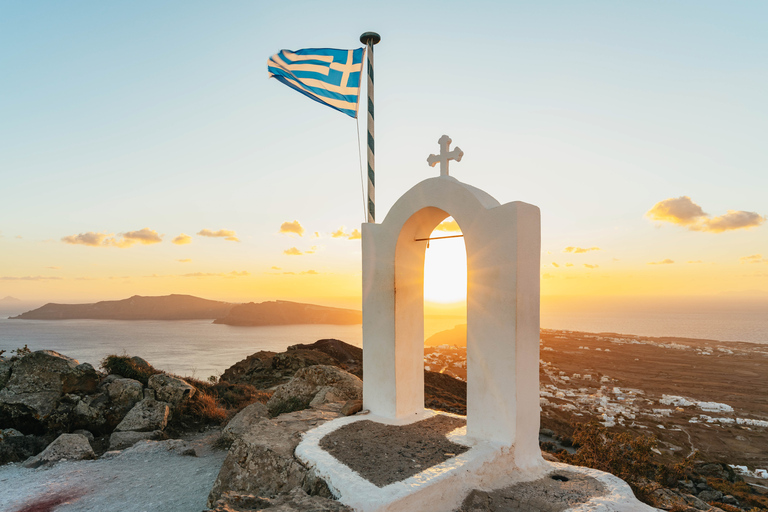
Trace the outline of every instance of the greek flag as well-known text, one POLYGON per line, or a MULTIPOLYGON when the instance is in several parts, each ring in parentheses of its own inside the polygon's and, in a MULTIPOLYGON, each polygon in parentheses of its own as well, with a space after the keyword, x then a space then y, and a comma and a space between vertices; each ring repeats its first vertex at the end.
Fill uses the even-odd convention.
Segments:
POLYGON ((314 100, 355 118, 357 117, 364 48, 351 50, 322 48, 316 49, 303 49, 295 51, 282 50, 268 60, 268 71, 270 76, 314 100))

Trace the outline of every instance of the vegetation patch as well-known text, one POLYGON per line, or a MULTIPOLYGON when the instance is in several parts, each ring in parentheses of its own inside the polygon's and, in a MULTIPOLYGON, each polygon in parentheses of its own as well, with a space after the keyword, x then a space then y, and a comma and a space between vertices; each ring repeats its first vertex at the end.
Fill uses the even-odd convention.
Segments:
POLYGON ((281 414, 303 410, 309 408, 309 400, 302 400, 295 397, 291 397, 283 401, 280 401, 272 405, 269 409, 269 414, 273 418, 281 414))
POLYGON ((130 378, 139 381, 146 387, 149 377, 155 374, 162 373, 161 371, 155 369, 151 366, 146 366, 142 365, 127 355, 117 356, 119 355, 108 355, 101 361, 101 367, 109 374, 115 374, 126 378, 130 378))

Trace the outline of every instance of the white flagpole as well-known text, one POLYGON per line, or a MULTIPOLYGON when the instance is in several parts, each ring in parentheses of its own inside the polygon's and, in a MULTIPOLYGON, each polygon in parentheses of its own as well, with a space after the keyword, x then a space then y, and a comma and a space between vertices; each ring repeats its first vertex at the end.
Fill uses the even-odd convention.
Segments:
POLYGON ((380 35, 374 32, 365 32, 360 37, 360 41, 367 46, 367 73, 368 77, 367 86, 368 105, 367 126, 367 139, 368 187, 368 210, 367 219, 369 223, 375 223, 375 159, 374 136, 374 83, 373 60, 373 45, 377 44, 381 39, 380 35))

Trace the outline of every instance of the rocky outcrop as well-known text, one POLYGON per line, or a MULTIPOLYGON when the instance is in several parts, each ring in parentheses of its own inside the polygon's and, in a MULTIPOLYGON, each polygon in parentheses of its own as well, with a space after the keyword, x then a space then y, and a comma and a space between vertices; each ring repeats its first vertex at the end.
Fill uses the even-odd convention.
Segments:
POLYGON ((134 406, 117 426, 115 430, 120 431, 148 432, 158 430, 163 430, 167 425, 171 406, 167 403, 149 398, 141 401, 134 406))
POLYGON ((86 394, 96 392, 101 377, 89 363, 82 363, 53 351, 40 350, 15 359, 11 363, 10 375, 5 385, 0 391, 0 418, 3 418, 3 426, 18 428, 23 431, 31 429, 39 432, 44 430, 45 421, 57 408, 63 397, 68 394, 86 394))
POLYGON ((61 460, 75 460, 92 459, 96 457, 86 436, 79 434, 62 434, 38 455, 27 460, 23 465, 28 468, 35 468, 44 465, 49 465, 61 460))
POLYGON ((120 377, 116 375, 110 375, 104 381, 103 385, 106 389, 110 401, 114 407, 128 411, 137 403, 142 400, 144 395, 142 383, 133 379, 120 377))
POLYGON ((237 438, 242 437, 246 432, 254 431, 258 428, 258 424, 264 419, 269 417, 268 408, 263 403, 256 402, 246 407, 242 410, 230 420, 222 432, 222 441, 226 444, 231 444, 237 438))
POLYGON ((352 509, 334 500, 323 497, 310 495, 300 488, 296 488, 286 494, 282 494, 274 497, 262 497, 249 494, 242 494, 231 492, 226 493, 214 503, 212 508, 204 512, 259 512, 266 511, 305 512, 354 512, 352 509))
POLYGON ((278 387, 268 402, 267 407, 271 409, 275 407, 280 403, 292 399, 309 404, 311 406, 318 406, 326 403, 362 399, 362 380, 347 372, 335 366, 317 365, 300 369, 289 382, 278 387))
POLYGON ((251 303, 234 306, 226 317, 216 319, 214 323, 221 324, 251 326, 274 325, 311 324, 332 324, 345 325, 362 323, 362 315, 361 311, 285 301, 270 301, 272 302, 251 303))
POLYGON ((212 506, 227 492, 260 496, 271 496, 289 493, 298 487, 309 494, 330 497, 330 493, 324 481, 318 477, 295 458, 294 451, 301 439, 302 433, 327 421, 341 416, 340 412, 341 404, 337 403, 311 409, 285 414, 273 419, 262 417, 256 418, 252 427, 234 440, 209 496, 208 507, 212 506))
POLYGON ((181 379, 166 374, 160 373, 151 376, 148 380, 148 387, 154 390, 156 399, 171 404, 172 407, 176 408, 183 402, 194 396, 197 390, 185 381, 181 379))
POLYGON ((299 369, 315 365, 339 365, 338 361, 327 354, 318 351, 297 349, 278 354, 264 351, 258 352, 237 363, 225 371, 221 378, 222 381, 252 385, 258 389, 267 389, 288 382, 299 369))
POLYGON ((141 441, 163 439, 164 435, 161 430, 155 430, 153 431, 144 432, 128 431, 116 431, 111 434, 109 440, 109 450, 121 450, 132 446, 141 441))
POLYGON ((330 356, 337 361, 343 369, 360 377, 362 373, 362 348, 352 345, 336 339, 321 339, 314 343, 310 344, 300 344, 287 347, 289 352, 297 350, 310 350, 322 352, 330 356))

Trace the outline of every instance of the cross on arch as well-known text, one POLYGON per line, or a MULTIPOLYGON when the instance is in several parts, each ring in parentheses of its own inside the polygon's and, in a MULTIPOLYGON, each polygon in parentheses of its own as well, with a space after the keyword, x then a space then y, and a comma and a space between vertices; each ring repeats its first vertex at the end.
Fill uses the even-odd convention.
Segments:
POLYGON ((428 164, 433 168, 439 161, 440 165, 440 176, 449 176, 449 161, 454 160, 458 162, 462 159, 464 152, 457 146, 451 151, 449 151, 449 147, 453 140, 447 135, 443 135, 438 141, 440 145, 440 155, 431 154, 427 159, 428 164))

